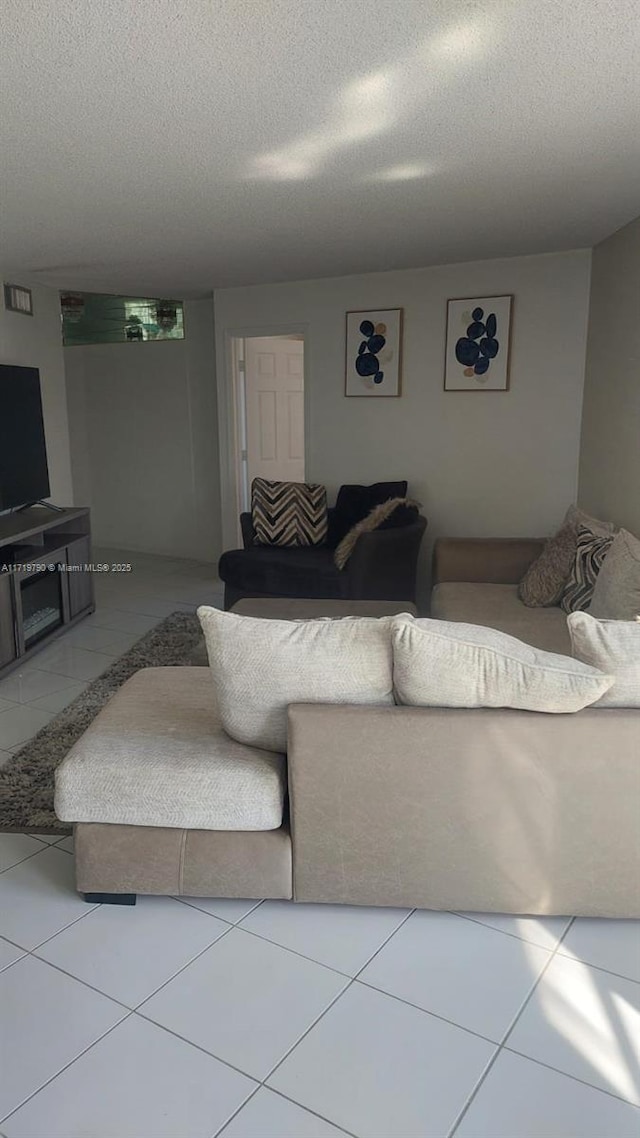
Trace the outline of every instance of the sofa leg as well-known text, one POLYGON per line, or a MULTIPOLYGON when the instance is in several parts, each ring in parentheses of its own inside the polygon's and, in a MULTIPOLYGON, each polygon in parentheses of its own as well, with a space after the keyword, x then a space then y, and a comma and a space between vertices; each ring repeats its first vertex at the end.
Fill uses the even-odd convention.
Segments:
POLYGON ((106 904, 123 905, 132 906, 136 904, 137 894, 91 892, 83 894, 86 902, 94 904, 102 903, 106 904))

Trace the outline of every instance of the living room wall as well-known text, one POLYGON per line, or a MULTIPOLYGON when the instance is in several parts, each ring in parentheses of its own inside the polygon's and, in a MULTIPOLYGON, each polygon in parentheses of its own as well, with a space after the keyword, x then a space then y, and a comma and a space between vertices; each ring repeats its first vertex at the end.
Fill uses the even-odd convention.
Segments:
POLYGON ((430 525, 422 556, 426 571, 431 540, 437 535, 545 535, 553 530, 576 495, 590 272, 589 250, 339 278, 222 290, 215 292, 217 363, 223 463, 223 535, 225 548, 236 544, 235 499, 228 475, 226 413, 228 402, 228 334, 261 334, 304 327, 306 336, 307 478, 327 484, 331 501, 341 482, 370 482, 407 476, 411 494, 422 502, 430 525), (443 391, 446 298, 487 296, 514 293, 510 390, 506 392, 456 393, 443 391), (404 307, 403 377, 401 398, 344 398, 345 311, 368 308, 404 307))
POLYGON ((185 340, 99 345, 64 348, 66 367, 73 476, 77 501, 91 506, 94 540, 97 545, 165 555, 216 561, 220 547, 220 512, 212 300, 206 299, 185 302, 185 340))
POLYGON ((19 283, 32 288, 33 300, 33 316, 8 311, 4 306, 4 298, 0 295, 0 362, 39 368, 52 502, 64 505, 74 504, 69 445, 69 436, 65 387, 65 372, 60 320, 59 294, 57 290, 32 284, 22 275, 16 277, 2 274, 2 280, 19 283))
POLYGON ((579 480, 579 501, 584 508, 600 517, 609 518, 636 534, 640 533, 640 216, 593 249, 592 275, 579 480))

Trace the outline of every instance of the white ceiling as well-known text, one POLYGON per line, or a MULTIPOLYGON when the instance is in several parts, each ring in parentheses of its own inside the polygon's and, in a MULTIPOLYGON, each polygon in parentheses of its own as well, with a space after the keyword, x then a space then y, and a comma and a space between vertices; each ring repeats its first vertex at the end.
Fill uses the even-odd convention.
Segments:
POLYGON ((640 213, 640 6, 638 0, 131 0, 2 0, 0 151, 0 260, 5 271, 29 273, 44 283, 97 290, 192 296, 222 286, 325 276, 555 250, 592 245, 640 213))

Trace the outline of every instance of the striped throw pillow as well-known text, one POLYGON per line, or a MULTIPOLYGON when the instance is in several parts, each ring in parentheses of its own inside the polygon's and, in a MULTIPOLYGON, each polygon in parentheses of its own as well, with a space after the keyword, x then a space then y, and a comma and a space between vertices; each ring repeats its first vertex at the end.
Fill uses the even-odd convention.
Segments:
POLYGON ((324 543, 327 533, 327 500, 325 487, 317 484, 269 481, 261 478, 255 478, 252 483, 252 519, 256 544, 283 546, 312 546, 324 543))
POLYGON ((576 551, 572 569, 561 599, 561 607, 567 613, 587 610, 591 603, 597 577, 607 554, 614 540, 613 536, 598 536, 584 526, 579 526, 576 551))

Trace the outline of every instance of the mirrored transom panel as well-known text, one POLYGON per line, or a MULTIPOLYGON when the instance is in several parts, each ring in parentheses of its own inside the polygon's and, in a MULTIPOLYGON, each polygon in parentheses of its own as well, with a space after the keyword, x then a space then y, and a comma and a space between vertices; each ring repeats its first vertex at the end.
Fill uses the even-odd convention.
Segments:
POLYGON ((107 343, 126 343, 183 339, 185 335, 183 305, 182 301, 168 298, 151 298, 129 297, 90 293, 64 291, 60 293, 63 342, 65 346, 107 343))

